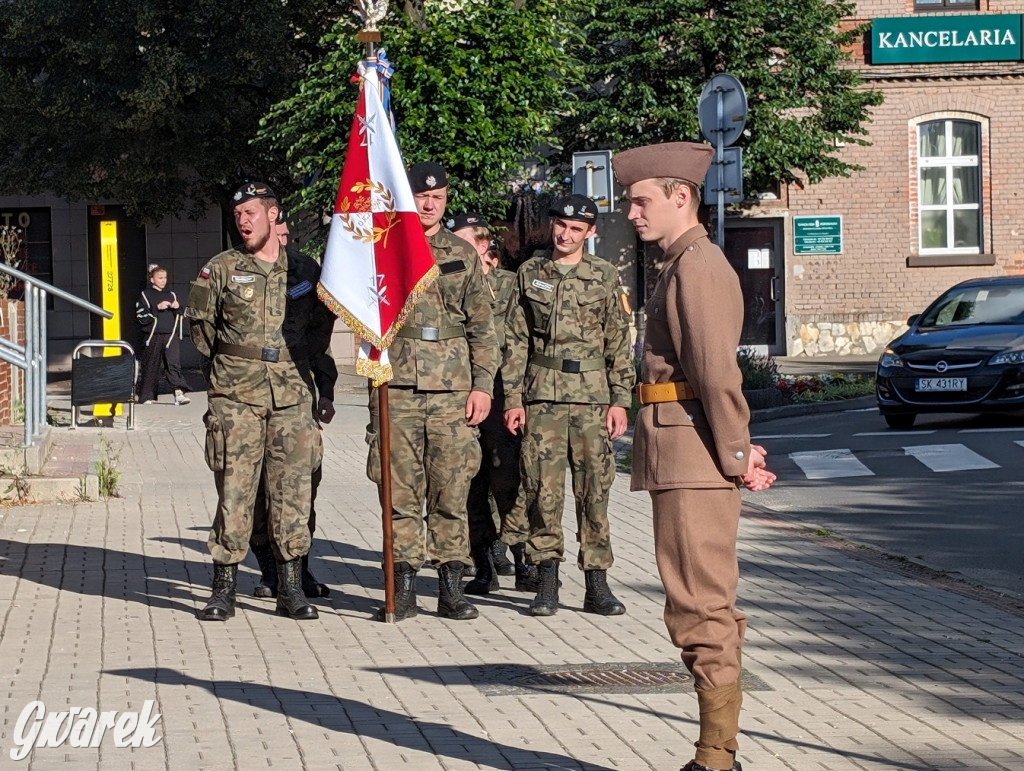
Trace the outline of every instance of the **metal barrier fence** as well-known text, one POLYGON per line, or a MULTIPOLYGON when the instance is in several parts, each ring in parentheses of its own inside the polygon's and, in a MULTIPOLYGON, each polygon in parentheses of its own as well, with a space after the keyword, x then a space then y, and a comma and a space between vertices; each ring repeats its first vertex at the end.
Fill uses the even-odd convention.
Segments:
POLYGON ((47 415, 47 328, 46 299, 48 294, 76 305, 104 318, 113 318, 111 312, 9 266, 0 263, 0 270, 24 283, 25 313, 25 345, 21 345, 15 340, 0 337, 0 359, 23 370, 25 374, 25 408, 24 447, 32 447, 41 436, 46 425, 47 415))

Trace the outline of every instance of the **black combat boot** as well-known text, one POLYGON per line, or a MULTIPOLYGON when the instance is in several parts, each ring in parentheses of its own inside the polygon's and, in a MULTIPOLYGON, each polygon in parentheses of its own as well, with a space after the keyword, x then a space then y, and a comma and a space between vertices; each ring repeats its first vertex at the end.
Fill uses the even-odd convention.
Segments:
POLYGON ((494 568, 492 558, 492 551, 485 546, 476 548, 472 556, 476 567, 476 576, 463 587, 466 594, 485 595, 492 591, 496 591, 500 589, 497 573, 494 568))
POLYGON ((530 614, 536 616, 552 616, 557 612, 559 598, 558 594, 559 584, 558 574, 559 570, 559 560, 547 559, 541 561, 536 567, 537 571, 539 588, 536 596, 530 607, 530 614))
POLYGON ((269 541, 258 545, 250 543, 250 550, 256 558, 261 574, 261 579, 254 589, 253 596, 263 598, 276 597, 278 585, 277 574, 277 565, 272 546, 269 541))
POLYGON ((463 593, 462 581, 464 566, 461 561, 451 561, 440 565, 438 570, 439 592, 437 613, 440 617, 458 620, 468 620, 477 618, 479 614, 478 610, 464 598, 463 593))
MULTIPOLYGON (((698 764, 695 760, 691 760, 687 765, 680 769, 680 771, 715 771, 717 770, 698 764)), ((742 771, 742 764, 738 761, 734 761, 730 770, 728 771, 742 771)))
MULTIPOLYGON (((409 562, 394 562, 393 570, 395 593, 395 622, 418 615, 416 588, 416 580, 417 572, 409 562)), ((387 621, 384 607, 377 611, 377 619, 381 621, 387 621)))
POLYGON ((308 554, 301 557, 301 581, 303 592, 307 598, 326 597, 330 595, 330 588, 324 584, 318 582, 309 570, 308 554))
POLYGON ((494 569, 498 576, 511 576, 515 575, 515 567, 512 561, 509 560, 507 554, 507 545, 498 538, 490 546, 490 552, 494 569))
POLYGON ((514 586, 515 590, 519 591, 536 593, 539 589, 539 583, 537 575, 537 567, 534 565, 529 565, 525 563, 525 544, 519 543, 511 546, 510 548, 514 561, 515 584, 514 586))
POLYGON ((299 620, 310 620, 318 618, 318 611, 314 606, 306 602, 301 585, 301 574, 302 564, 301 559, 297 558, 286 562, 278 562, 278 593, 276 610, 277 614, 299 620))
POLYGON ((208 603, 200 613, 200 620, 207 620, 224 621, 234 616, 235 592, 237 573, 237 565, 223 565, 215 563, 213 572, 212 595, 208 603))
POLYGON ((607 584, 606 577, 606 570, 598 569, 584 570, 586 590, 583 611, 608 616, 625 614, 626 610, 624 605, 613 595, 607 584))

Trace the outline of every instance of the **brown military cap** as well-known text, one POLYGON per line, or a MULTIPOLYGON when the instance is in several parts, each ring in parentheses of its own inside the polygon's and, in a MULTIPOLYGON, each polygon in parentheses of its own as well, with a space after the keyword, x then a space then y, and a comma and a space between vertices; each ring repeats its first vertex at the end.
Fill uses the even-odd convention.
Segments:
POLYGON ((708 144, 685 142, 673 142, 652 145, 631 149, 615 155, 612 161, 613 171, 620 184, 625 187, 642 180, 653 178, 673 178, 685 180, 699 187, 703 182, 714 155, 714 149, 708 144))

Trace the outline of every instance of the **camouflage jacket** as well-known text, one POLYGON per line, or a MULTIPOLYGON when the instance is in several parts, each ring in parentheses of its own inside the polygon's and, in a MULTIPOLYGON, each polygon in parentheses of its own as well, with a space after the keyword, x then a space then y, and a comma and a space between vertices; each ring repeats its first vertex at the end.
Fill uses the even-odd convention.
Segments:
POLYGON ((573 271, 565 277, 558 271, 549 252, 541 252, 525 262, 518 271, 516 290, 510 301, 506 322, 506 345, 502 372, 506 394, 506 409, 521 407, 524 402, 539 401, 606 404, 630 408, 634 375, 630 354, 628 323, 618 299, 618 275, 614 265, 587 253, 573 271), (537 363, 538 356, 559 360, 603 361, 603 366, 590 371, 568 372, 537 363))
POLYGON ((283 247, 276 263, 258 263, 252 255, 232 249, 218 254, 209 261, 192 284, 186 315, 190 320, 192 340, 199 352, 209 360, 209 394, 253 405, 281 407, 311 402, 311 363, 328 349, 335 317, 317 298, 316 289, 320 268, 314 260, 296 252, 286 252, 283 247), (285 353, 281 360, 274 362, 219 352, 218 346, 226 344, 256 349, 273 348, 285 353))
POLYGON ((505 345, 505 322, 510 299, 515 291, 516 281, 516 273, 498 268, 492 268, 484 277, 491 300, 494 328, 499 350, 503 352, 505 345))
POLYGON ((440 269, 438 278, 421 296, 406 320, 403 329, 408 332, 418 329, 464 327, 465 335, 432 341, 397 336, 387 351, 394 374, 391 385, 413 387, 426 391, 480 391, 493 396, 494 378, 499 366, 499 353, 492 321, 490 298, 478 258, 465 242, 443 228, 428 238, 434 260, 440 269))

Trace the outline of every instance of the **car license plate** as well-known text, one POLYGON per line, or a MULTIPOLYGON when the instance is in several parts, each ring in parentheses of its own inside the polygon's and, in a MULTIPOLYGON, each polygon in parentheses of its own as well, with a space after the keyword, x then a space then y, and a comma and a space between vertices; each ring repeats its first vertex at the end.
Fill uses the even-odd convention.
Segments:
POLYGON ((967 391, 967 378, 918 378, 916 385, 916 391, 940 392, 943 391, 967 391))

